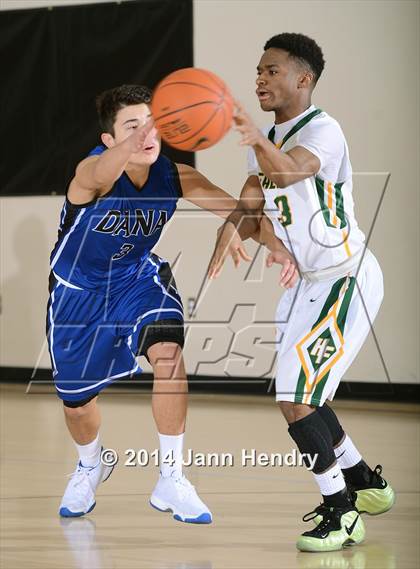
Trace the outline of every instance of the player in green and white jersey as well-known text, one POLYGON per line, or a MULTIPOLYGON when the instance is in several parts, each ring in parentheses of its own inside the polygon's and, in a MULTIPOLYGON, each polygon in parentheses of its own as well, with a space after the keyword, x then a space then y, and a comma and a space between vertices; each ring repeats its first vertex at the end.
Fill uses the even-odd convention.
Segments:
POLYGON ((333 551, 349 544, 363 542, 365 531, 360 513, 378 514, 391 509, 395 493, 381 475, 382 467, 369 468, 326 400, 332 400, 340 380, 363 345, 383 299, 383 281, 381 269, 375 257, 365 246, 365 238, 356 221, 352 191, 352 171, 347 143, 338 122, 311 102, 312 93, 324 67, 323 53, 315 41, 301 34, 283 33, 268 40, 257 68, 257 94, 262 110, 274 113, 274 122, 261 132, 239 104, 235 121, 242 138, 241 144, 249 146, 248 175, 238 206, 219 231, 218 240, 209 270, 209 276, 215 278, 219 273, 228 253, 238 262, 239 257, 248 258, 242 242, 260 226, 270 251, 269 264, 283 261, 280 240, 295 257, 298 270, 292 264, 282 271, 282 281, 287 289, 279 301, 276 317, 278 332, 278 358, 276 382, 276 400, 288 424, 288 431, 302 453, 318 456, 313 471, 323 498, 322 504, 303 519, 315 519, 316 527, 298 537, 297 546, 302 551, 333 551))

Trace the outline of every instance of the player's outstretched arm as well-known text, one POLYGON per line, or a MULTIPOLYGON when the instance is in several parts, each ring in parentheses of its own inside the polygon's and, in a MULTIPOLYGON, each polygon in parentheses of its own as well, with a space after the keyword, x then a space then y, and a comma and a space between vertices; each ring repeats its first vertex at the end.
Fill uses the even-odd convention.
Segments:
POLYGON ((314 175, 319 171, 321 165, 318 157, 308 150, 300 146, 296 146, 287 152, 279 152, 278 148, 262 134, 251 118, 239 103, 237 103, 237 110, 234 118, 236 129, 242 136, 241 145, 248 145, 253 147, 260 167, 264 174, 280 188, 283 188, 314 175))
POLYGON ((121 176, 129 161, 131 155, 141 151, 146 137, 153 127, 153 121, 149 120, 143 127, 137 127, 131 135, 123 141, 108 149, 98 156, 91 156, 80 162, 76 169, 76 173, 69 187, 68 197, 72 203, 84 203, 102 195, 111 189, 116 180, 121 176))
POLYGON ((252 238, 266 246, 270 251, 266 263, 268 268, 276 263, 281 264, 280 284, 286 288, 294 287, 299 277, 296 261, 281 241, 275 234, 272 223, 263 213, 264 197, 257 176, 250 176, 243 187, 237 207, 218 231, 215 249, 209 264, 208 273, 209 278, 217 278, 221 272, 225 260, 228 255, 232 257, 235 267, 239 266, 241 260, 252 261, 244 248, 242 239, 252 238))
POLYGON ((264 197, 257 176, 250 176, 242 189, 240 198, 235 209, 228 217, 226 221, 219 229, 217 233, 217 239, 214 251, 209 265, 208 272, 209 278, 217 278, 221 271, 226 258, 229 254, 232 257, 235 267, 238 267, 241 259, 248 261, 253 260, 247 253, 243 244, 243 240, 253 237, 259 242, 259 227, 261 216, 263 215, 264 197))
POLYGON ((226 219, 235 209, 237 205, 238 201, 220 188, 213 184, 203 175, 192 167, 182 164, 177 164, 183 198, 203 209, 210 211, 221 218, 226 219))

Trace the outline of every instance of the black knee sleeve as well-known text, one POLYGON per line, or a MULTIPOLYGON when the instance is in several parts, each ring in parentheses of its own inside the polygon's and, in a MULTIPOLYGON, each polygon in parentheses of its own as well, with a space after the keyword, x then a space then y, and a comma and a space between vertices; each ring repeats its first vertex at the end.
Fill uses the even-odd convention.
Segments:
MULTIPOLYGON (((336 460, 333 447, 332 436, 327 426, 319 414, 315 411, 302 419, 290 424, 288 430, 290 435, 296 443, 301 454, 311 456, 318 455, 312 471, 316 474, 320 474, 329 468, 336 460)), ((309 460, 305 459, 305 464, 309 467, 309 460)))
POLYGON ((63 400, 63 403, 65 407, 74 408, 82 407, 88 403, 99 394, 95 393, 87 398, 79 401, 69 401, 63 400))
POLYGON ((336 415, 332 409, 328 405, 324 403, 322 407, 317 407, 317 413, 319 413, 323 420, 326 424, 331 434, 334 448, 344 439, 345 433, 336 415))
POLYGON ((148 360, 147 351, 153 344, 164 342, 172 342, 178 344, 182 349, 184 345, 184 325, 180 320, 174 319, 164 319, 149 323, 142 330, 139 336, 138 351, 138 355, 144 355, 148 360))

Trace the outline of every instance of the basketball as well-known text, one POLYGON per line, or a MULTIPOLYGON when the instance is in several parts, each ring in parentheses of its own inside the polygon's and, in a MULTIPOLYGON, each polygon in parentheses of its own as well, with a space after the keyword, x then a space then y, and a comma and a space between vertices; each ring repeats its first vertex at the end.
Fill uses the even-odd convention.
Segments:
POLYGON ((156 126, 165 142, 177 149, 191 152, 205 149, 212 146, 222 139, 231 126, 234 104, 233 99, 225 83, 215 74, 207 70, 195 68, 185 68, 173 72, 160 82, 154 92, 151 107, 156 126))

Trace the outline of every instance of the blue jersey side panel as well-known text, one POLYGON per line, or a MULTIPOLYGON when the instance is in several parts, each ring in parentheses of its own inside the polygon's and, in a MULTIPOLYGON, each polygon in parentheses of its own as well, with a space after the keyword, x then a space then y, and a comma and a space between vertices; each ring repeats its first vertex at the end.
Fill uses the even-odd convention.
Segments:
MULTIPOLYGON (((75 206, 66 199, 61 215, 58 240, 51 254, 51 268, 57 276, 74 286, 104 294, 110 290, 119 290, 128 284, 130 279, 138 277, 139 271, 150 271, 150 264, 142 262, 149 254, 158 241, 165 225, 174 214, 180 194, 180 186, 176 165, 161 154, 150 168, 148 180, 139 191, 125 173, 118 179, 109 193, 93 202, 82 206, 75 206)), ((105 150, 105 146, 97 146, 89 155, 100 154, 105 150)))

